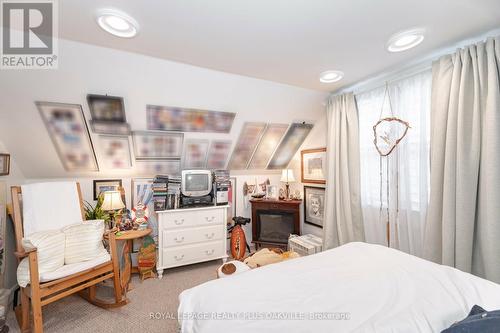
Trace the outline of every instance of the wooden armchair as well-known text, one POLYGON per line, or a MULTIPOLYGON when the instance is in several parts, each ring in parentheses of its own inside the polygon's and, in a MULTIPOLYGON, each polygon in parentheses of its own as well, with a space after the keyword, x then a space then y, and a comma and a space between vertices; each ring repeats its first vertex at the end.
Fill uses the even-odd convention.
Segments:
MULTIPOLYGON (((26 288, 21 288, 21 304, 14 309, 20 327, 23 332, 30 330, 30 302, 33 319, 33 331, 37 333, 43 332, 42 307, 48 304, 75 293, 78 293, 92 304, 105 308, 122 306, 128 302, 122 293, 119 276, 119 266, 118 255, 114 232, 106 235, 109 242, 110 256, 111 260, 67 276, 62 276, 50 281, 40 282, 37 258, 37 249, 24 250, 22 243, 23 236, 26 231, 23 222, 22 199, 21 187, 11 187, 13 219, 16 241, 16 255, 19 263, 25 257, 29 257, 30 283, 26 288), (108 279, 112 279, 114 286, 114 302, 106 302, 96 298, 96 284, 108 279)), ((80 201, 79 203, 82 219, 85 220, 81 192, 79 184, 75 182, 75 190, 80 201)), ((60 205, 65 203, 58 202, 54 204, 60 205)), ((69 224, 74 223, 72 220, 69 224)))

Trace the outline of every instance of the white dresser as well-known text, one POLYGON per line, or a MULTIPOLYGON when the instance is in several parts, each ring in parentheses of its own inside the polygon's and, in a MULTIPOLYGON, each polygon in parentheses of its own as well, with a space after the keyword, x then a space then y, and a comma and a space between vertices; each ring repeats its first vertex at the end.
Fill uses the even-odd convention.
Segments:
POLYGON ((163 270, 169 268, 217 259, 221 259, 225 262, 227 258, 227 229, 226 225, 227 217, 227 210, 228 206, 209 206, 205 207, 188 208, 160 211, 158 212, 158 226, 159 252, 157 265, 158 277, 162 278, 163 270))

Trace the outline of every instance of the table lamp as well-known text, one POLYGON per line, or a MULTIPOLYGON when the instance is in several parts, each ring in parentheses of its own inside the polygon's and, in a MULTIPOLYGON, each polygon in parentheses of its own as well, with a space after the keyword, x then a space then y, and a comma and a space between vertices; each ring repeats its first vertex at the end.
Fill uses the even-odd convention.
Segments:
POLYGON ((285 182, 285 200, 290 200, 290 196, 289 183, 294 182, 295 182, 294 174, 292 169, 283 169, 282 171, 281 182, 285 182))
POLYGON ((119 212, 121 209, 126 208, 122 200, 120 191, 104 191, 104 197, 101 209, 105 211, 116 211, 112 215, 110 229, 114 227, 115 221, 116 220, 120 221, 121 215, 119 212))

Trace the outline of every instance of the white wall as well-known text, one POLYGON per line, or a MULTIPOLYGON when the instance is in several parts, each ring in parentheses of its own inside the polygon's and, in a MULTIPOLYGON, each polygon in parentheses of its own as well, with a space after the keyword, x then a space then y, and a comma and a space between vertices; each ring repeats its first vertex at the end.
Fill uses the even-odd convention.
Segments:
MULTIPOLYGON (((64 170, 46 129, 35 106, 34 101, 48 101, 81 104, 88 121, 90 115, 86 101, 86 94, 93 93, 124 96, 127 119, 133 130, 146 130, 146 104, 189 107, 211 110, 235 112, 237 116, 230 134, 186 133, 185 138, 201 137, 209 139, 232 139, 234 144, 245 121, 257 121, 287 123, 297 120, 315 122, 322 117, 326 93, 211 70, 136 54, 69 41, 61 40, 59 44, 59 70, 16 70, 2 71, 0 78, 0 138, 15 157, 26 178, 106 177, 110 176, 133 177, 133 171, 107 171, 83 173, 72 173, 64 170)), ((94 146, 97 142, 97 136, 92 133, 94 146)))

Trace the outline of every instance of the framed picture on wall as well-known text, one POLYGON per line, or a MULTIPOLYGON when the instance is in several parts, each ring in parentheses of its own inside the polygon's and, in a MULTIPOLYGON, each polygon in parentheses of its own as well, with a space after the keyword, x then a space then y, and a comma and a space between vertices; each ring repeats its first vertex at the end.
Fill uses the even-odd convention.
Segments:
POLYGON ((93 192, 94 200, 97 200, 99 196, 102 192, 111 191, 118 191, 122 186, 122 180, 120 179, 107 179, 105 180, 94 180, 93 183, 93 192))
POLYGON ((267 125, 266 123, 245 122, 241 131, 239 137, 233 150, 232 154, 228 163, 227 169, 234 170, 239 170, 246 169, 249 162, 256 147, 259 143, 267 125))
POLYGON ((320 148, 316 149, 301 150, 301 179, 302 183, 307 183, 326 184, 326 148, 320 148))
POLYGON ((289 163, 304 141, 312 129, 314 125, 303 123, 292 123, 289 127, 272 156, 272 157, 267 166, 267 169, 286 169, 289 163))
POLYGON ((90 135, 81 105, 77 104, 69 104, 46 102, 35 102, 38 108, 54 145, 64 167, 68 171, 99 171, 98 165, 90 135))
POLYGON ((0 153, 0 176, 2 176, 9 175, 10 171, 10 154, 4 153, 0 153))
POLYGON ((182 133, 173 133, 151 132, 138 131, 140 132, 133 132, 133 140, 136 160, 149 159, 180 159, 182 154, 184 134, 182 133))
POLYGON ((247 169, 265 169, 273 153, 280 142, 283 136, 288 129, 289 125, 285 124, 278 124, 272 123, 268 124, 257 147, 256 147, 250 162, 247 169))
POLYGON ((185 141, 183 157, 183 162, 182 164, 184 169, 198 169, 205 168, 207 159, 207 155, 209 146, 209 141, 207 140, 189 139, 185 141))
POLYGON ((204 132, 229 133, 231 129, 236 113, 204 110, 177 107, 146 105, 147 121, 147 128, 150 130, 172 131, 193 132, 204 132))
POLYGON ((116 169, 126 169, 132 167, 132 160, 128 136, 100 135, 99 136, 99 143, 100 161, 106 168, 111 170, 116 169))
POLYGON ((316 187, 308 186, 304 186, 304 222, 318 227, 323 228, 324 215, 325 201, 325 188, 316 187))
POLYGON ((109 96, 105 95, 88 94, 87 99, 91 115, 93 121, 103 122, 118 123, 126 123, 126 119, 124 107, 124 102, 122 97, 109 96))
POLYGON ((233 141, 227 140, 212 140, 211 143, 207 160, 207 169, 224 169, 226 165, 227 159, 228 158, 232 142, 233 141))

